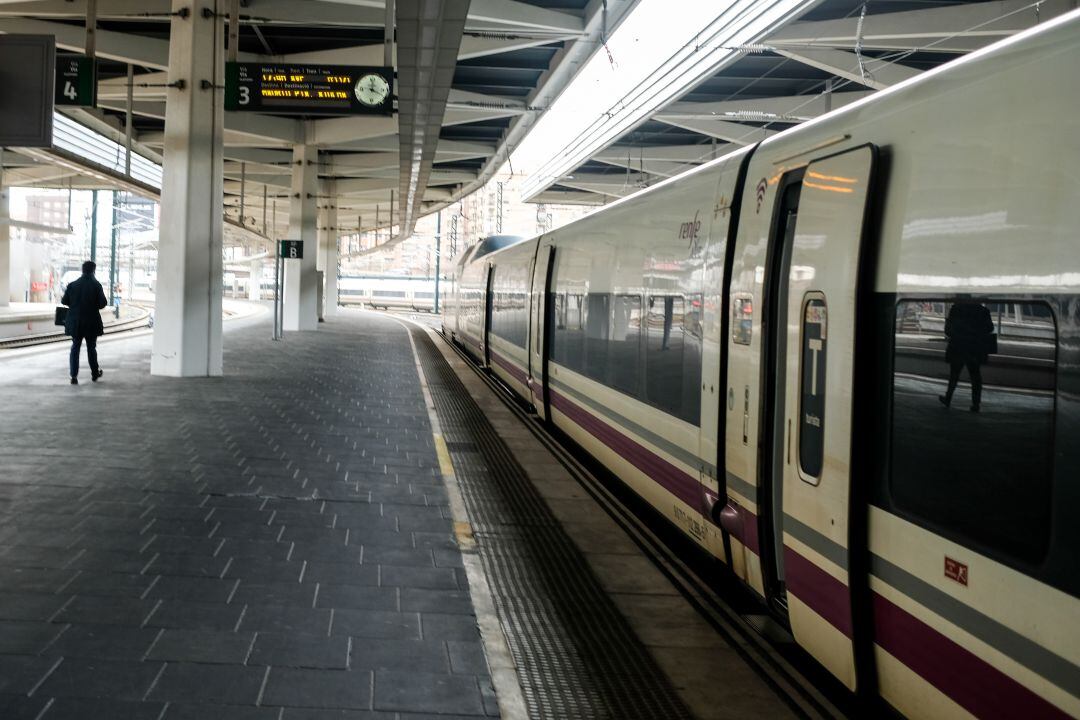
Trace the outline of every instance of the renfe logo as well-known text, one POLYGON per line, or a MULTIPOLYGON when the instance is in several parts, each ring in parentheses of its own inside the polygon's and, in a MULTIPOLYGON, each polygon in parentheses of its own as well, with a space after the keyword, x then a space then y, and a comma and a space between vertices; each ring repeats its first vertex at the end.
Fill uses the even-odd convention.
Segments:
POLYGON ((699 234, 701 223, 698 217, 700 212, 696 210, 693 220, 680 224, 678 236, 680 239, 689 240, 689 248, 691 257, 696 256, 700 249, 699 234))

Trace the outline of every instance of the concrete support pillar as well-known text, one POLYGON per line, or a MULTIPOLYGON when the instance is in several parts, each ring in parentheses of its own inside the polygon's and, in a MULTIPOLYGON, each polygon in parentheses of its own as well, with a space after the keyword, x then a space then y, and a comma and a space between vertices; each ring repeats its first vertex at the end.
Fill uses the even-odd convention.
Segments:
MULTIPOLYGON (((3 223, 0 227, 0 308, 7 308, 10 304, 11 285, 10 280, 11 269, 10 226, 3 223)), ((2 186, 2 168, 0 168, 0 217, 7 219, 10 215, 9 188, 2 186)))
POLYGON ((320 255, 324 272, 324 300, 323 317, 332 317, 337 314, 338 300, 338 274, 339 264, 338 243, 339 233, 337 227, 338 216, 336 190, 335 183, 331 182, 328 186, 328 190, 325 194, 329 197, 328 207, 325 211, 322 226, 326 228, 321 239, 320 255))
POLYGON ((154 333, 151 374, 180 377, 218 376, 222 374, 222 314, 223 270, 222 266, 223 162, 224 17, 228 14, 228 0, 172 0, 168 79, 171 84, 183 80, 183 87, 168 87, 166 105, 163 176, 154 333))
POLYGON ((284 292, 283 297, 283 329, 287 331, 316 330, 318 324, 316 263, 318 254, 317 239, 317 206, 318 180, 317 149, 313 146, 299 145, 294 147, 290 202, 289 233, 285 239, 302 240, 304 253, 301 260, 285 260, 284 292))
POLYGON ((252 260, 250 263, 250 275, 248 291, 249 300, 258 301, 261 299, 261 285, 263 269, 262 260, 252 260))

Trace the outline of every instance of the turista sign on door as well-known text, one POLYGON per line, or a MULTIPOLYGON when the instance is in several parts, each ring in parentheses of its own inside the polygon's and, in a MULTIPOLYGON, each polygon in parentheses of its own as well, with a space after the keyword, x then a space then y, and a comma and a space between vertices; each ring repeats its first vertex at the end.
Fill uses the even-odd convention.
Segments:
POLYGON ((810 479, 819 478, 822 470, 824 449, 827 324, 827 308, 824 300, 818 296, 807 300, 804 306, 802 334, 801 385, 799 448, 799 461, 802 472, 810 479))

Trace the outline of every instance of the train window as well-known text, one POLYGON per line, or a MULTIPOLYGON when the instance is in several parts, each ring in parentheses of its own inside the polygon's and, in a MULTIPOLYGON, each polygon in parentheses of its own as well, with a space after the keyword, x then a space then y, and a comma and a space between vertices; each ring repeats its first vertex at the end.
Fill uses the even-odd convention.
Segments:
POLYGON ((610 325, 610 304, 611 296, 603 293, 591 293, 586 296, 587 303, 584 320, 585 340, 585 359, 584 374, 596 380, 605 381, 607 376, 609 335, 610 325))
POLYGON ((664 411, 693 423, 699 422, 700 406, 700 375, 701 305, 700 296, 693 296, 688 303, 686 298, 674 295, 654 295, 649 297, 646 317, 646 401, 664 411))
POLYGON ((609 351, 610 386, 636 397, 641 396, 641 348, 642 296, 622 294, 614 297, 612 310, 611 341, 609 351))
POLYGON ((1049 538, 1058 336, 1051 308, 1043 302, 977 301, 967 296, 944 300, 905 300, 896 305, 892 402, 891 494, 896 508, 945 535, 1027 562, 1038 562, 1045 555, 1049 538))
POLYGON ((524 348, 527 340, 527 311, 526 294, 521 292, 496 292, 494 296, 492 319, 492 333, 520 348, 524 348))
POLYGON ((582 323, 584 295, 564 292, 554 294, 554 313, 556 320, 552 336, 551 359, 566 367, 577 370, 583 366, 584 350, 583 352, 584 336, 582 323))
POLYGON ((804 479, 816 484, 823 468, 825 420, 827 334, 827 309, 824 297, 814 292, 804 303, 802 326, 801 369, 800 374, 799 439, 798 443, 800 468, 804 479))
POLYGON ((376 290, 372 292, 372 297, 389 298, 405 298, 405 292, 398 290, 376 290))

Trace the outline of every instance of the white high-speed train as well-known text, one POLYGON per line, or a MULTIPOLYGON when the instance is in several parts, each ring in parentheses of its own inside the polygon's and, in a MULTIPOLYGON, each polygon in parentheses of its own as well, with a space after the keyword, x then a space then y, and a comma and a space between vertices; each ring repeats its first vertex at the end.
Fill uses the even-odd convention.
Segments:
POLYGON ((344 275, 339 280, 339 304, 344 305, 367 305, 374 309, 384 309, 411 310, 415 312, 434 312, 435 300, 435 279, 431 277, 376 275, 344 275))
POLYGON ((851 690, 911 717, 1052 718, 1080 716, 1080 292, 1080 17, 1076 12, 643 191, 553 232, 498 250, 479 246, 458 264, 443 315, 444 330, 525 400, 751 587, 809 653, 851 690))

